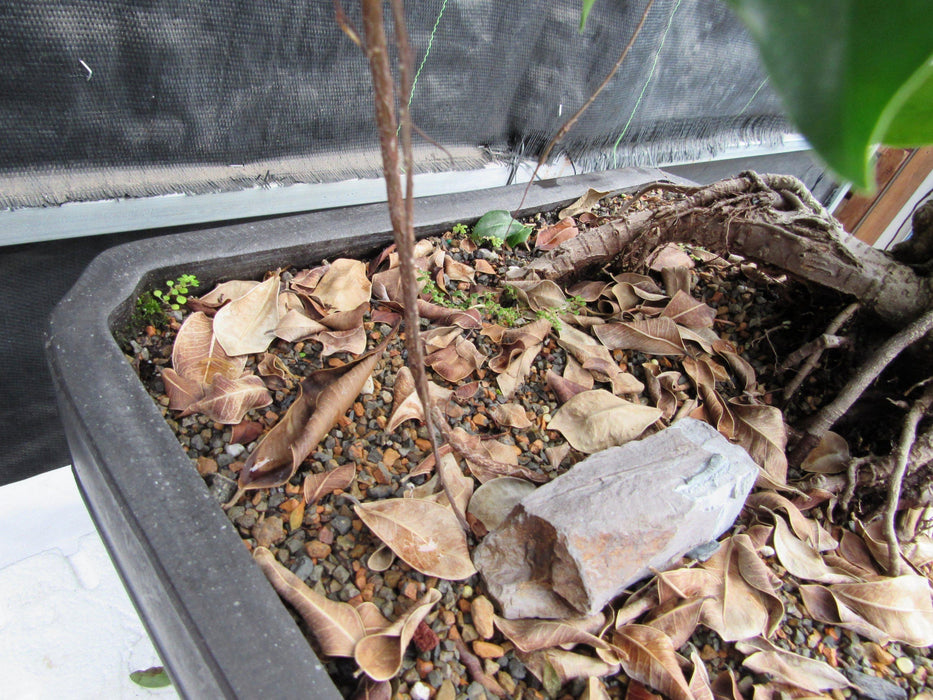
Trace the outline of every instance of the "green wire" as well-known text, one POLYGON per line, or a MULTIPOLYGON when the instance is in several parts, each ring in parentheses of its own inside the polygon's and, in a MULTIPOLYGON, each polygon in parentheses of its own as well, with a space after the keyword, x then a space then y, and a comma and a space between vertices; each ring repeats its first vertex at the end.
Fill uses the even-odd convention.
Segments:
POLYGON ((418 79, 425 65, 432 48, 436 32, 447 5, 447 0, 443 0, 441 8, 433 27, 425 54, 417 70, 413 80, 409 100, 409 106, 410 108, 414 94, 418 79))
POLYGON ((613 148, 613 153, 614 165, 617 165, 617 149, 622 139, 625 135, 644 96, 648 86, 652 80, 660 54, 663 48, 675 14, 682 1, 678 0, 672 10, 665 30, 663 34, 651 68, 647 79, 644 85, 633 109, 621 133, 615 142, 613 148))

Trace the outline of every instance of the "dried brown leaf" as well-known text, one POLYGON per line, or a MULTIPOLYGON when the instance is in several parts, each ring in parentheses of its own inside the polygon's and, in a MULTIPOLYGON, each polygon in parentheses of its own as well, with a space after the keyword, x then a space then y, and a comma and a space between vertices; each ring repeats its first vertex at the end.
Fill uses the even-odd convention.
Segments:
POLYGON ((451 432, 451 445, 465 460, 473 476, 483 484, 494 479, 507 476, 517 477, 538 483, 548 480, 548 476, 518 464, 518 449, 513 445, 507 445, 495 439, 482 439, 478 436, 470 434, 458 426, 451 432), (474 454, 491 461, 496 465, 484 464, 474 458, 474 454))
POLYGON ((532 427, 532 423, 528 419, 524 408, 518 404, 506 403, 508 404, 496 404, 488 409, 488 415, 499 425, 503 427, 510 427, 522 430, 532 427))
POLYGON ((671 268, 682 267, 690 269, 694 268, 695 264, 693 258, 687 253, 676 243, 666 243, 654 251, 650 257, 650 269, 654 271, 659 272, 665 268, 671 268))
POLYGON ((214 334, 214 321, 199 311, 189 315, 178 331, 172 350, 172 366, 177 374, 185 379, 195 381, 201 384, 210 384, 214 377, 218 375, 231 379, 237 379, 245 368, 246 356, 232 357, 226 353, 214 334))
POLYGON ((295 342, 306 339, 316 334, 327 330, 326 326, 315 320, 302 311, 295 309, 291 309, 281 315, 274 332, 275 336, 288 342, 295 342))
POLYGON ((562 220, 586 212, 590 212, 598 203, 603 198, 611 193, 608 191, 600 191, 593 188, 589 188, 586 193, 558 213, 558 218, 562 220))
POLYGON ((615 349, 632 350, 652 355, 687 355, 686 351, 676 325, 670 318, 661 317, 622 323, 618 322, 608 323, 594 327, 593 332, 602 343, 611 350, 615 349))
POLYGON ((788 518, 791 528, 797 537, 821 552, 835 549, 838 545, 831 535, 814 520, 808 519, 793 502, 772 490, 762 490, 751 493, 746 501, 746 507, 766 512, 784 511, 788 518))
POLYGON ((580 700, 610 700, 610 697, 604 685, 598 678, 592 677, 587 680, 586 686, 580 700))
POLYGON ((405 652, 417 627, 442 596, 437 589, 429 589, 404 616, 382 631, 367 635, 358 642, 353 656, 360 668, 374 681, 385 681, 395 676, 399 672, 405 652))
POLYGON ((933 607, 929 582, 926 578, 913 574, 859 583, 837 584, 829 588, 835 598, 851 608, 871 624, 881 629, 893 639, 913 646, 922 647, 933 645, 933 607))
POLYGON ((269 353, 264 353, 262 358, 257 367, 257 371, 260 376, 264 378, 268 386, 278 389, 284 388, 297 379, 297 378, 287 367, 279 356, 269 353))
POLYGON ((633 440, 660 417, 661 411, 656 408, 626 401, 602 389, 597 389, 577 394, 559 408, 548 425, 548 429, 560 432, 574 448, 589 454, 633 440))
POLYGON ((444 273, 450 280, 468 282, 473 283, 475 276, 475 270, 468 265, 457 261, 445 253, 444 262, 444 273))
POLYGON ((566 298, 562 290, 555 282, 548 280, 516 281, 510 283, 508 287, 513 288, 518 299, 534 311, 539 311, 547 309, 560 309, 566 305, 566 298))
POLYGON ((525 496, 534 491, 536 487, 533 483, 526 480, 513 477, 500 477, 487 481, 476 489, 469 503, 467 511, 477 518, 490 531, 495 530, 505 519, 511 511, 525 496))
POLYGON ((279 275, 275 274, 243 295, 218 310, 214 318, 213 330, 218 341, 228 355, 232 356, 264 352, 274 337, 278 321, 278 309, 277 300, 279 289, 279 275))
POLYGON ((660 692, 665 696, 674 700, 694 700, 693 694, 677 660, 676 652, 669 637, 659 630, 645 625, 629 624, 615 630, 613 634, 613 645, 619 649, 622 668, 628 676, 660 692))
POLYGON ((337 353, 348 353, 356 355, 363 353, 366 349, 367 341, 366 333, 361 325, 351 329, 339 331, 327 330, 314 335, 313 339, 322 343, 321 356, 327 357, 337 353))
POLYGON ((593 657, 559 649, 546 649, 529 653, 515 652, 518 658, 532 674, 544 683, 547 676, 551 675, 559 686, 577 678, 595 678, 609 676, 618 673, 620 667, 618 663, 611 664, 593 657))
POLYGON ((314 591, 289 570, 277 561, 271 551, 264 547, 256 547, 253 552, 254 559, 275 589, 301 616, 313 632, 324 654, 330 656, 353 657, 356 646, 365 636, 365 628, 358 612, 354 607, 346 603, 332 601, 314 591))
POLYGON ((813 473, 836 474, 846 470, 850 457, 848 442, 840 435, 828 430, 819 443, 807 456, 801 464, 801 469, 813 473))
POLYGON ((601 612, 587 617, 561 620, 538 619, 532 618, 510 620, 495 616, 494 621, 496 626, 505 637, 521 652, 531 652, 556 647, 561 647, 567 650, 578 644, 585 644, 595 648, 609 649, 610 645, 595 634, 602 629, 606 619, 601 612))
POLYGON ((661 316, 669 318, 678 324, 692 329, 712 327, 717 311, 683 291, 679 290, 661 312, 661 316))
POLYGON ((702 597, 695 597, 683 601, 672 599, 662 603, 654 609, 644 623, 663 632, 671 639, 674 649, 679 649, 686 643, 695 630, 699 622, 700 612, 703 604, 706 599, 702 597))
POLYGON ((798 578, 823 583, 845 583, 852 582, 856 579, 844 571, 834 569, 826 564, 818 551, 805 542, 795 536, 788 527, 783 518, 776 516, 773 538, 775 552, 782 565, 790 573, 798 578))
POLYGON ((445 489, 439 492, 438 504, 444 505, 449 503, 447 495, 448 491, 455 502, 456 512, 465 513, 474 493, 474 483, 473 479, 463 474, 454 456, 450 451, 440 456, 440 463, 437 470, 441 482, 445 485, 445 489))
POLYGON ((743 666, 757 673, 768 674, 780 682, 811 692, 819 692, 827 690, 846 688, 850 685, 845 676, 824 662, 782 650, 776 651, 762 651, 754 653, 743 661, 743 666))
POLYGON ((555 373, 553 370, 549 369, 546 375, 547 386, 558 397, 558 402, 562 404, 568 401, 577 394, 590 390, 592 387, 592 377, 590 374, 590 386, 579 384, 555 373))
POLYGON ((757 380, 755 371, 751 364, 742 357, 738 352, 737 348, 731 342, 719 339, 712 342, 711 347, 713 352, 723 358, 732 370, 737 380, 735 385, 742 391, 748 390, 755 386, 757 380))
POLYGON ((736 399, 730 399, 727 406, 734 418, 734 432, 732 439, 742 445, 768 478, 767 484, 786 485, 787 467, 787 459, 785 451, 787 440, 787 435, 782 413, 778 408, 761 404, 745 404, 736 399))
POLYGON ((853 631, 861 636, 881 644, 886 644, 892 639, 887 633, 868 622, 835 597, 829 588, 815 584, 801 585, 799 589, 804 604, 810 616, 816 621, 844 628, 853 631))
POLYGON ((697 650, 693 647, 690 659, 693 665, 693 673, 688 684, 696 700, 715 700, 715 696, 713 690, 706 667, 697 650))
POLYGON ((417 303, 419 315, 423 318, 438 322, 444 325, 455 325, 466 330, 482 328, 482 322, 479 312, 475 309, 462 310, 449 308, 419 299, 417 303))
POLYGON ((558 223, 543 229, 539 231, 536 237, 535 248, 546 251, 554 249, 562 243, 579 235, 579 230, 576 226, 573 218, 569 216, 561 219, 558 223))
POLYGON ((369 301, 372 291, 372 285, 366 274, 366 265, 359 260, 339 258, 333 261, 314 289, 313 297, 328 309, 338 311, 347 311, 352 310, 369 301))
POLYGON ((464 379, 480 368, 485 358, 477 349, 472 342, 462 337, 457 337, 453 344, 433 352, 425 358, 425 363, 446 380, 452 383, 456 383, 464 379))
POLYGON ((314 372, 301 382, 299 394, 279 423, 269 431, 249 457, 239 476, 240 489, 266 488, 283 484, 292 476, 300 464, 332 427, 336 421, 348 411, 372 372, 392 333, 379 346, 369 353, 340 367, 322 369, 314 372))
POLYGON ((211 291, 204 295, 198 297, 198 301, 201 305, 215 309, 215 310, 230 302, 243 296, 259 284, 259 283, 253 280, 231 280, 217 285, 211 291))
POLYGON ((262 380, 256 376, 247 376, 232 380, 217 374, 201 399, 189 407, 187 411, 202 413, 214 421, 224 424, 239 424, 249 410, 266 406, 272 403, 272 397, 262 380))
POLYGON ((435 326, 421 333, 420 336, 423 342, 427 353, 431 353, 449 346, 463 333, 461 328, 454 326, 435 326))
POLYGON ((207 385, 192 379, 186 379, 171 368, 163 368, 161 375, 169 401, 168 408, 177 411, 185 411, 202 399, 207 389, 207 385))
POLYGON ((543 318, 519 328, 503 329, 500 333, 496 333, 494 327, 484 328, 484 334, 494 333, 490 336, 501 345, 501 351, 497 356, 489 360, 489 368, 493 371, 498 373, 505 372, 512 364, 514 360, 530 348, 540 347, 550 331, 550 323, 543 318), (495 339, 495 335, 500 336, 497 341, 495 339))
POLYGON ((530 372, 535 359, 543 347, 542 342, 525 349, 511 361, 507 367, 496 378, 497 385, 501 393, 506 399, 510 399, 522 384, 530 372))
POLYGON ((423 574, 449 580, 461 580, 473 575, 476 571, 471 561, 465 535, 456 517, 449 508, 427 500, 397 498, 359 504, 353 508, 363 522, 405 562, 423 574))
POLYGON ((352 463, 347 463, 322 473, 308 473, 303 483, 303 493, 306 504, 314 504, 324 496, 336 490, 345 490, 351 485, 356 475, 356 465, 352 463))

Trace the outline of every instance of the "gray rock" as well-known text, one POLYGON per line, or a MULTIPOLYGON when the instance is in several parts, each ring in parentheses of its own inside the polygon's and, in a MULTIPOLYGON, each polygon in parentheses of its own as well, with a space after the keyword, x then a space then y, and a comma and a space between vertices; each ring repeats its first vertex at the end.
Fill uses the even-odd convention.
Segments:
POLYGON ((336 515, 331 521, 331 525, 335 531, 342 535, 346 535, 350 530, 352 525, 352 521, 350 517, 342 515, 336 515))
POLYGON ((869 675, 853 669, 845 669, 844 674, 857 688, 860 695, 871 700, 907 700, 907 692, 902 688, 894 683, 876 676, 869 675))
POLYGON ((209 490, 213 497, 221 504, 227 503, 237 491, 237 482, 220 474, 212 474, 209 490))
POLYGON ((633 583, 654 571, 667 569, 689 551, 721 536, 733 523, 758 475, 758 467, 743 448, 731 443, 707 423, 684 418, 671 427, 642 440, 594 454, 563 475, 526 496, 499 527, 487 536, 474 553, 474 562, 507 618, 539 617, 562 618, 595 613, 633 583))
POLYGON ((295 575, 300 579, 305 580, 311 575, 314 570, 315 565, 309 557, 306 556, 302 556, 297 559, 293 569, 292 570, 295 575))

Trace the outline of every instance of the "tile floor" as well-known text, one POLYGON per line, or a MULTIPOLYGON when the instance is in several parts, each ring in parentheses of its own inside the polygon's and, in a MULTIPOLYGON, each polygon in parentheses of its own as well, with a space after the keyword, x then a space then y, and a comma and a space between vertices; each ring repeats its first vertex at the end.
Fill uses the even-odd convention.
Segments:
POLYGON ((3 680, 2 697, 11 699, 156 698, 178 697, 172 688, 145 689, 130 681, 131 672, 162 665, 127 595, 79 495, 70 467, 64 467, 0 488, 0 676, 3 680))

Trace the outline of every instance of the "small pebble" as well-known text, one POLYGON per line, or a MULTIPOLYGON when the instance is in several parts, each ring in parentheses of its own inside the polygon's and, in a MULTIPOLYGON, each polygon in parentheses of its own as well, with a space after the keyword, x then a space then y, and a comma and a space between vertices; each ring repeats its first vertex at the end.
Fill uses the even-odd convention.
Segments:
POLYGON ((914 664, 909 657, 900 657, 896 659, 895 664, 900 672, 905 675, 909 675, 915 672, 915 668, 914 664))
POLYGON ((418 680, 410 689, 410 693, 412 700, 428 700, 431 696, 431 688, 424 683, 418 680))

